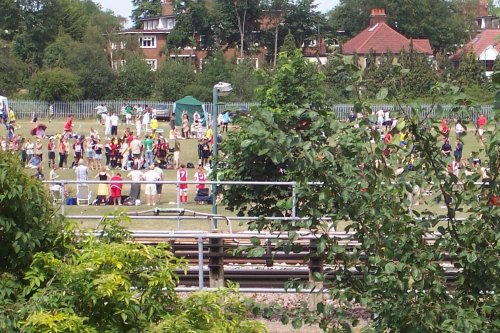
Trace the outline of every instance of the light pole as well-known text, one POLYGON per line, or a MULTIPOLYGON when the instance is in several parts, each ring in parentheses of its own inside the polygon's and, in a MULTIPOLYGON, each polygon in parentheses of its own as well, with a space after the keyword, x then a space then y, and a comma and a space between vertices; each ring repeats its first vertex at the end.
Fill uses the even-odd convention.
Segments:
MULTIPOLYGON (((230 83, 220 82, 213 86, 213 97, 212 120, 212 134, 213 138, 212 161, 212 168, 211 173, 214 175, 217 175, 218 157, 218 97, 226 96, 230 94, 232 90, 232 86, 230 83)), ((217 215, 217 205, 216 201, 217 193, 217 184, 212 184, 212 214, 217 215)), ((217 220, 214 216, 212 219, 212 229, 217 229, 217 220)), ((215 181, 218 179, 216 177, 215 181)))

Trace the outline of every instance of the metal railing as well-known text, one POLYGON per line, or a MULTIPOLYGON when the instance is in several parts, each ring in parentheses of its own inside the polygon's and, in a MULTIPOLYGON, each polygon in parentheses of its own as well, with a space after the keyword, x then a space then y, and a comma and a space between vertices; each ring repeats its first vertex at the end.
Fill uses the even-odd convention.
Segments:
MULTIPOLYGON (((146 105, 153 107, 157 105, 166 105, 168 110, 173 110, 174 106, 174 102, 164 102, 152 100, 84 100, 82 101, 66 102, 60 101, 54 102, 54 117, 60 119, 64 119, 71 114, 78 119, 94 119, 96 116, 96 109, 99 105, 104 104, 108 107, 109 112, 115 112, 120 113, 124 102, 130 103, 132 105, 139 104, 143 106, 146 105)), ((410 114, 418 112, 421 117, 428 114, 431 118, 440 119, 443 117, 449 119, 459 117, 463 119, 473 120, 477 119, 480 114, 484 114, 490 120, 493 116, 493 105, 482 105, 471 109, 469 113, 463 111, 456 113, 452 113, 453 105, 445 104, 436 105, 426 104, 422 104, 417 106, 404 106, 405 110, 410 114)), ((49 103, 44 101, 36 100, 10 100, 9 104, 15 112, 18 119, 30 119, 35 112, 40 120, 48 118, 49 103)), ((336 104, 329 107, 339 120, 347 120, 349 113, 354 110, 354 104, 336 104)), ((226 110, 248 110, 259 104, 250 102, 230 102, 219 104, 219 112, 226 110)), ((390 104, 373 104, 371 107, 373 111, 382 109, 394 112, 400 107, 390 104)), ((206 114, 211 116, 213 104, 206 101, 203 105, 206 114)))

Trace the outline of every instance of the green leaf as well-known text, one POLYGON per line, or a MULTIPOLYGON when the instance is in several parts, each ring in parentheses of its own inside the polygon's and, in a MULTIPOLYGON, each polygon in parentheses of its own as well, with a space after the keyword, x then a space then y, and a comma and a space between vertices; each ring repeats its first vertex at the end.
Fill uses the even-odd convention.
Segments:
POLYGON ((377 92, 376 99, 380 100, 384 100, 388 95, 389 91, 388 88, 384 87, 377 92))
POLYGON ((396 267, 394 263, 390 262, 385 265, 385 272, 388 274, 393 274, 395 271, 396 267))

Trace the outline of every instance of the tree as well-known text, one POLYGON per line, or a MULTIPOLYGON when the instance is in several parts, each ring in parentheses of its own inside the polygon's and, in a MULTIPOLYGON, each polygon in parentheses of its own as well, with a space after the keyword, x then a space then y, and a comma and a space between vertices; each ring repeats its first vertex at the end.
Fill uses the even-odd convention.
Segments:
POLYGON ((10 273, 19 278, 19 274, 30 265, 33 254, 38 251, 48 250, 52 248, 50 239, 55 237, 61 225, 59 220, 56 216, 53 205, 48 205, 49 200, 47 191, 41 182, 32 177, 25 172, 24 167, 20 160, 20 156, 0 151, 0 209, 0 241, 2 245, 0 249, 0 273, 10 273))
MULTIPOLYGON (((295 174, 287 170, 293 170, 306 163, 302 150, 325 145, 325 139, 323 135, 309 136, 309 128, 324 124, 324 118, 328 112, 322 107, 323 96, 322 92, 323 76, 317 72, 315 65, 305 60, 300 51, 298 50, 292 54, 280 54, 279 69, 270 79, 267 85, 257 93, 261 106, 252 113, 252 119, 242 119, 241 127, 249 130, 238 131, 224 139, 220 150, 224 156, 221 160, 229 166, 220 175, 221 179, 234 180, 250 180, 255 181, 264 180, 285 181, 292 180, 295 174), (234 154, 237 145, 240 149, 239 157, 234 154)), ((224 190, 227 206, 241 214, 247 213, 252 216, 266 216, 281 215, 290 197, 291 189, 283 187, 239 186, 224 190)))
POLYGON ((142 22, 141 20, 145 18, 159 16, 161 12, 162 5, 160 0, 151 0, 153 1, 145 0, 131 0, 134 7, 131 18, 134 23, 134 27, 138 29, 141 27, 142 22))
POLYGON ((4 42, 0 39, 0 76, 3 78, 0 81, 0 95, 9 95, 15 92, 19 88, 23 72, 25 67, 19 59, 13 55, 12 49, 12 45, 4 42))
POLYGON ((87 99, 98 100, 112 98, 116 97, 117 74, 113 72, 109 65, 107 54, 105 48, 106 43, 98 29, 89 27, 81 43, 74 42, 72 48, 67 57, 67 67, 77 75, 79 84, 83 91, 83 98, 87 99))
POLYGON ((485 78, 484 69, 473 50, 469 51, 470 52, 465 52, 461 55, 459 65, 456 71, 454 76, 455 80, 459 86, 464 87, 469 86, 478 85, 485 82, 485 78))
POLYGON ((314 0, 294 0, 289 3, 287 15, 284 23, 290 34, 294 36, 296 44, 299 48, 304 48, 306 40, 316 40, 319 32, 319 27, 322 22, 322 17, 316 9, 317 6, 314 2, 314 0))
POLYGON ((185 92, 189 89, 188 86, 195 84, 197 77, 195 71, 195 67, 192 63, 179 60, 166 59, 161 65, 158 71, 158 80, 156 88, 162 100, 169 101, 175 101, 185 96, 185 92))
POLYGON ((171 53, 188 46, 195 47, 204 50, 211 50, 215 43, 212 26, 213 18, 213 8, 207 5, 206 1, 179 1, 174 3, 176 18, 176 23, 168 38, 167 47, 171 53))
POLYGON ((68 69, 55 68, 41 71, 35 74, 30 81, 30 94, 36 99, 47 101, 73 101, 82 98, 83 92, 79 84, 79 80, 78 76, 68 69))
MULTIPOLYGON (((329 113, 318 111, 295 112, 289 97, 267 92, 260 100, 262 107, 255 112, 251 124, 244 123, 240 130, 229 134, 221 144, 227 168, 218 176, 224 180, 294 181, 295 198, 290 187, 255 187, 222 188, 225 203, 241 215, 288 216, 294 208, 299 219, 280 220, 264 219, 248 223, 251 229, 288 233, 290 241, 276 241, 277 248, 287 253, 300 247, 295 241, 300 230, 309 230, 316 238, 314 255, 332 268, 329 272, 315 272, 313 285, 319 288, 327 283, 331 301, 319 303, 312 312, 302 309, 294 314, 295 327, 304 322, 316 322, 327 332, 350 332, 356 321, 351 312, 354 306, 362 306, 374 315, 369 330, 377 332, 492 332, 500 330, 500 322, 495 310, 500 304, 498 296, 498 239, 500 220, 498 207, 500 160, 500 135, 497 128, 498 112, 492 122, 485 148, 490 174, 488 186, 476 186, 477 174, 456 176, 448 171, 449 160, 440 152, 441 132, 429 119, 410 116, 402 107, 398 124, 391 132, 394 137, 401 132, 406 134, 407 142, 406 148, 399 146, 399 140, 385 144, 368 119, 372 109, 360 100, 354 107, 364 117, 354 125, 333 120, 329 113), (419 211, 413 208, 413 196, 419 188, 433 191, 432 203, 446 207, 443 217, 430 210, 419 211), (337 227, 341 222, 347 224, 344 231, 353 231, 359 244, 350 249, 326 232, 337 227), (459 270, 453 284, 447 284, 449 270, 440 263, 445 260, 459 270), (431 245, 424 240, 428 232, 437 229, 435 240, 431 245)), ((293 74, 305 65, 297 60, 293 62, 283 61, 272 82, 276 89, 286 84, 289 91, 305 91, 321 82, 318 77, 298 81, 293 74)), ((316 96, 304 94, 298 97, 302 105, 317 102, 316 96)), ((291 281, 290 287, 298 286, 291 281)))
POLYGON ((229 97, 233 100, 240 101, 253 101, 254 95, 255 90, 258 84, 258 78, 256 72, 255 65, 253 61, 243 61, 236 65, 230 74, 229 82, 231 82, 233 89, 232 93, 229 97))
POLYGON ((155 76, 150 67, 140 56, 133 55, 128 58, 126 64, 122 66, 118 76, 119 93, 122 99, 147 99, 151 96, 155 82, 155 76))

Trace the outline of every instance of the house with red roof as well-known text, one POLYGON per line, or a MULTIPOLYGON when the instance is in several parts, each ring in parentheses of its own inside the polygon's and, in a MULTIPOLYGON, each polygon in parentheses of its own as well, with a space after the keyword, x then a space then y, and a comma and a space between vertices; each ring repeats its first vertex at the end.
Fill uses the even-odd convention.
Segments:
POLYGON ((486 76, 490 77, 493 73, 493 69, 494 63, 500 53, 500 29, 486 29, 478 34, 478 35, 455 53, 450 58, 456 67, 458 67, 462 55, 473 52, 477 60, 478 60, 483 64, 486 76))
MULTIPOLYGON (((428 39, 409 39, 404 36, 387 24, 387 16, 384 9, 372 9, 369 27, 362 31, 357 35, 343 44, 342 49, 342 54, 346 56, 352 56, 357 55, 359 58, 359 65, 363 70, 366 66, 367 57, 370 53, 374 55, 377 62, 379 62, 380 57, 385 54, 390 53, 396 55, 403 50, 409 51, 413 47, 414 51, 419 53, 426 54, 429 58, 433 58, 433 51, 428 39)), ((398 61, 396 56, 395 61, 398 61)))

